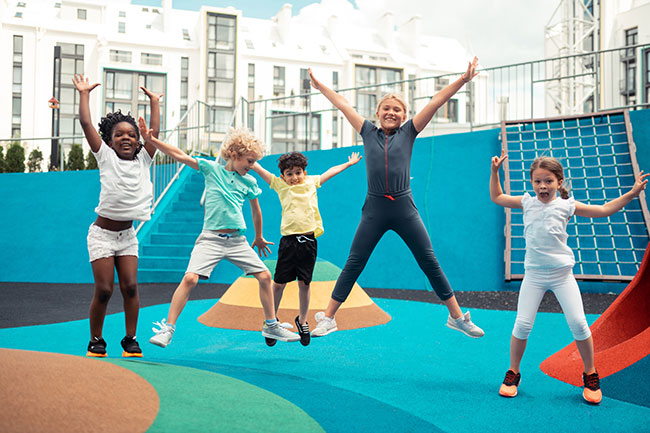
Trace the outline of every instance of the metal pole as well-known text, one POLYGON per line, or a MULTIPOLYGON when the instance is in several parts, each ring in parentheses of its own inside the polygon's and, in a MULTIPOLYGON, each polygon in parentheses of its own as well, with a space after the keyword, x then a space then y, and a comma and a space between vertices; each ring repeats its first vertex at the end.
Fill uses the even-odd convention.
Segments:
MULTIPOLYGON (((52 133, 50 161, 50 169, 54 168, 58 170, 60 168, 59 159, 59 108, 52 108, 52 133)), ((58 94, 57 101, 60 101, 60 75, 61 53, 61 46, 54 46, 53 73, 53 96, 58 94)))

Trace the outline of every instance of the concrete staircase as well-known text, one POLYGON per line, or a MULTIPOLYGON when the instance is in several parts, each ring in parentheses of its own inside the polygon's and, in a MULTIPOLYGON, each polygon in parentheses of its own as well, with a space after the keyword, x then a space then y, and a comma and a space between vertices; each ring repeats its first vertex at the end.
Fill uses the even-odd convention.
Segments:
POLYGON ((146 224, 152 224, 147 233, 140 241, 140 254, 138 266, 138 281, 142 283, 153 282, 171 282, 180 283, 185 273, 193 246, 203 226, 203 209, 200 205, 200 201, 204 187, 204 180, 202 175, 192 169, 190 174, 178 180, 181 184, 171 196, 168 203, 159 211, 161 215, 146 224))

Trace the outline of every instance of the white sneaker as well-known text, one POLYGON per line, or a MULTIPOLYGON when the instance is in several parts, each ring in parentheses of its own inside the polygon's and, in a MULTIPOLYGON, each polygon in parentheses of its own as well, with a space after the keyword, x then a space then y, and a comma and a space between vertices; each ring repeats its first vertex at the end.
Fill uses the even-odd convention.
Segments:
POLYGON ((298 334, 289 331, 283 327, 281 325, 278 321, 271 325, 264 324, 262 334, 264 337, 287 342, 294 342, 300 340, 300 338, 298 334))
POLYGON ((468 336, 474 338, 479 338, 484 335, 484 331, 473 323, 471 320, 470 312, 468 311, 461 317, 457 319, 453 319, 451 316, 448 316, 447 327, 462 332, 468 336))
POLYGON ((158 326, 158 329, 152 327, 152 331, 156 334, 148 340, 149 342, 160 347, 164 348, 170 343, 175 330, 175 328, 172 324, 171 326, 165 323, 166 318, 159 322, 154 322, 154 325, 158 326))
POLYGON ((314 316, 317 322, 316 326, 311 333, 312 336, 317 337, 321 337, 327 335, 332 332, 337 331, 338 329, 335 319, 327 317, 324 312, 319 312, 314 316))

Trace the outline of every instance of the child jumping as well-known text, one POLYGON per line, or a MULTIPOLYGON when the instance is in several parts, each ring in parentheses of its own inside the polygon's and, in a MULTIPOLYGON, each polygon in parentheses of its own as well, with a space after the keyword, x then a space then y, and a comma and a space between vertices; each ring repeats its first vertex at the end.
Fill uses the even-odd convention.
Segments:
MULTIPOLYGON (((347 162, 330 168, 320 176, 307 176, 307 159, 300 151, 281 155, 278 161, 281 177, 276 177, 256 162, 252 169, 278 193, 282 208, 281 232, 282 236, 279 244, 277 264, 273 281, 274 305, 277 313, 286 283, 298 279, 299 295, 299 315, 294 319, 302 345, 307 346, 311 342, 307 319, 310 297, 310 285, 317 256, 317 237, 324 233, 323 225, 319 210, 316 190, 331 178, 360 161, 361 157, 356 151, 349 156, 347 162)), ((270 340, 273 345, 275 340, 270 340)))
POLYGON ((565 315, 584 365, 583 381, 584 385, 583 396, 588 403, 597 404, 602 400, 599 377, 594 364, 593 340, 584 312, 580 291, 572 271, 575 261, 573 252, 567 244, 568 235, 566 231, 568 220, 574 215, 592 218, 610 216, 620 210, 645 189, 648 175, 641 172, 632 189, 625 194, 603 205, 587 205, 574 200, 563 185, 564 181, 563 167, 559 161, 550 157, 541 157, 534 160, 530 168, 530 176, 535 198, 526 193, 522 196, 512 196, 503 193, 499 178, 499 168, 508 156, 503 149, 501 155, 492 157, 490 184, 490 195, 493 202, 503 207, 523 209, 524 233, 526 242, 525 271, 518 298, 517 314, 510 344, 510 367, 499 390, 500 396, 515 397, 520 380, 520 365, 539 305, 546 291, 553 291, 565 315), (556 197, 559 191, 561 199, 556 197))
MULTIPOLYGON (((137 284, 138 242, 133 225, 133 220, 145 221, 151 219, 152 185, 150 178, 150 168, 156 148, 145 143, 143 152, 136 120, 130 114, 124 115, 119 111, 107 114, 99 125, 99 135, 92 122, 89 105, 89 94, 99 83, 92 84, 82 75, 75 75, 72 81, 80 94, 79 109, 80 123, 99 168, 101 188, 99 203, 95 210, 98 216, 89 229, 87 240, 89 255, 95 283, 95 288, 89 314, 91 338, 87 350, 87 357, 106 357, 106 343, 102 335, 107 306, 113 292, 114 274, 116 270, 124 303, 126 335, 121 342, 124 357, 142 357, 142 352, 136 340, 136 333, 139 310, 139 297, 137 284)), ((160 120, 159 100, 161 96, 140 87, 150 99, 152 135, 157 136, 159 132, 160 120)))
POLYGON ((379 128, 358 114, 346 99, 317 80, 309 69, 312 86, 321 92, 334 106, 338 108, 363 139, 368 181, 368 192, 362 211, 362 216, 352 243, 348 259, 336 283, 326 311, 316 314, 317 325, 311 334, 316 337, 324 336, 338 329, 335 319, 335 314, 346 299, 380 239, 389 230, 395 231, 404 241, 427 276, 433 288, 449 310, 447 326, 477 339, 485 333, 471 321, 469 312, 463 314, 451 288, 434 254, 431 241, 417 209, 414 204, 410 186, 410 164, 414 142, 418 133, 424 129, 438 109, 445 103, 465 84, 472 80, 477 74, 476 69, 479 60, 475 57, 462 76, 436 94, 425 107, 410 120, 405 122, 407 115, 406 104, 401 96, 387 93, 378 103, 376 114, 380 124, 379 128))
POLYGON ((208 279, 212 271, 222 259, 228 260, 247 274, 255 277, 259 284, 259 294, 265 317, 262 333, 264 337, 289 342, 298 341, 300 336, 281 327, 275 316, 271 274, 259 256, 270 251, 268 242, 262 237, 262 216, 258 200, 261 191, 254 177, 247 172, 263 154, 262 143, 247 130, 234 130, 229 133, 221 148, 221 156, 226 162, 225 167, 216 162, 191 157, 178 148, 154 138, 141 117, 139 123, 141 133, 146 143, 154 146, 170 157, 197 170, 205 177, 206 193, 203 230, 197 239, 184 277, 173 295, 167 319, 155 323, 159 329, 153 328, 155 335, 149 339, 150 343, 164 348, 171 342, 177 320, 188 300, 192 289, 197 285, 199 278, 208 279), (258 248, 259 257, 244 237, 246 226, 241 208, 248 198, 250 203, 255 233, 255 239, 252 246, 258 248))

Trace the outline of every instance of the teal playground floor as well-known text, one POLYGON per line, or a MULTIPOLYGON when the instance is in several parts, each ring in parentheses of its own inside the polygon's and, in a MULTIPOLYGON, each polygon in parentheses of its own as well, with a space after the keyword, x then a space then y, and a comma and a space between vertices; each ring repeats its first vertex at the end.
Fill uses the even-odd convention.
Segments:
MULTIPOLYGON (((394 318, 383 326, 336 332, 326 337, 313 339, 309 346, 279 342, 275 347, 267 347, 262 336, 257 332, 213 328, 202 325, 196 318, 218 301, 214 299, 190 301, 181 317, 172 343, 165 350, 149 344, 150 323, 166 316, 169 303, 141 308, 138 331, 144 359, 122 360, 119 342, 123 335, 124 319, 122 312, 107 316, 104 331, 109 358, 95 362, 110 362, 135 372, 154 386, 160 401, 159 413, 148 432, 210 431, 291 432, 530 432, 650 432, 650 401, 642 395, 626 392, 622 383, 648 390, 647 359, 625 370, 602 380, 604 399, 600 406, 589 406, 582 400, 581 389, 547 376, 539 368, 540 362, 570 342, 572 338, 563 315, 556 313, 539 313, 522 365, 522 380, 517 398, 505 400, 497 392, 508 365, 508 347, 515 311, 472 309, 472 319, 487 332, 482 339, 472 339, 445 327, 447 311, 444 306, 420 302, 374 298, 375 302, 394 318), (265 406, 264 418, 260 419, 255 405, 265 406), (640 374, 629 380, 634 370, 640 374)), ((88 320, 78 320, 63 323, 0 329, 0 347, 84 356, 88 337, 88 320)), ((588 314, 590 324, 598 317, 588 314)))

